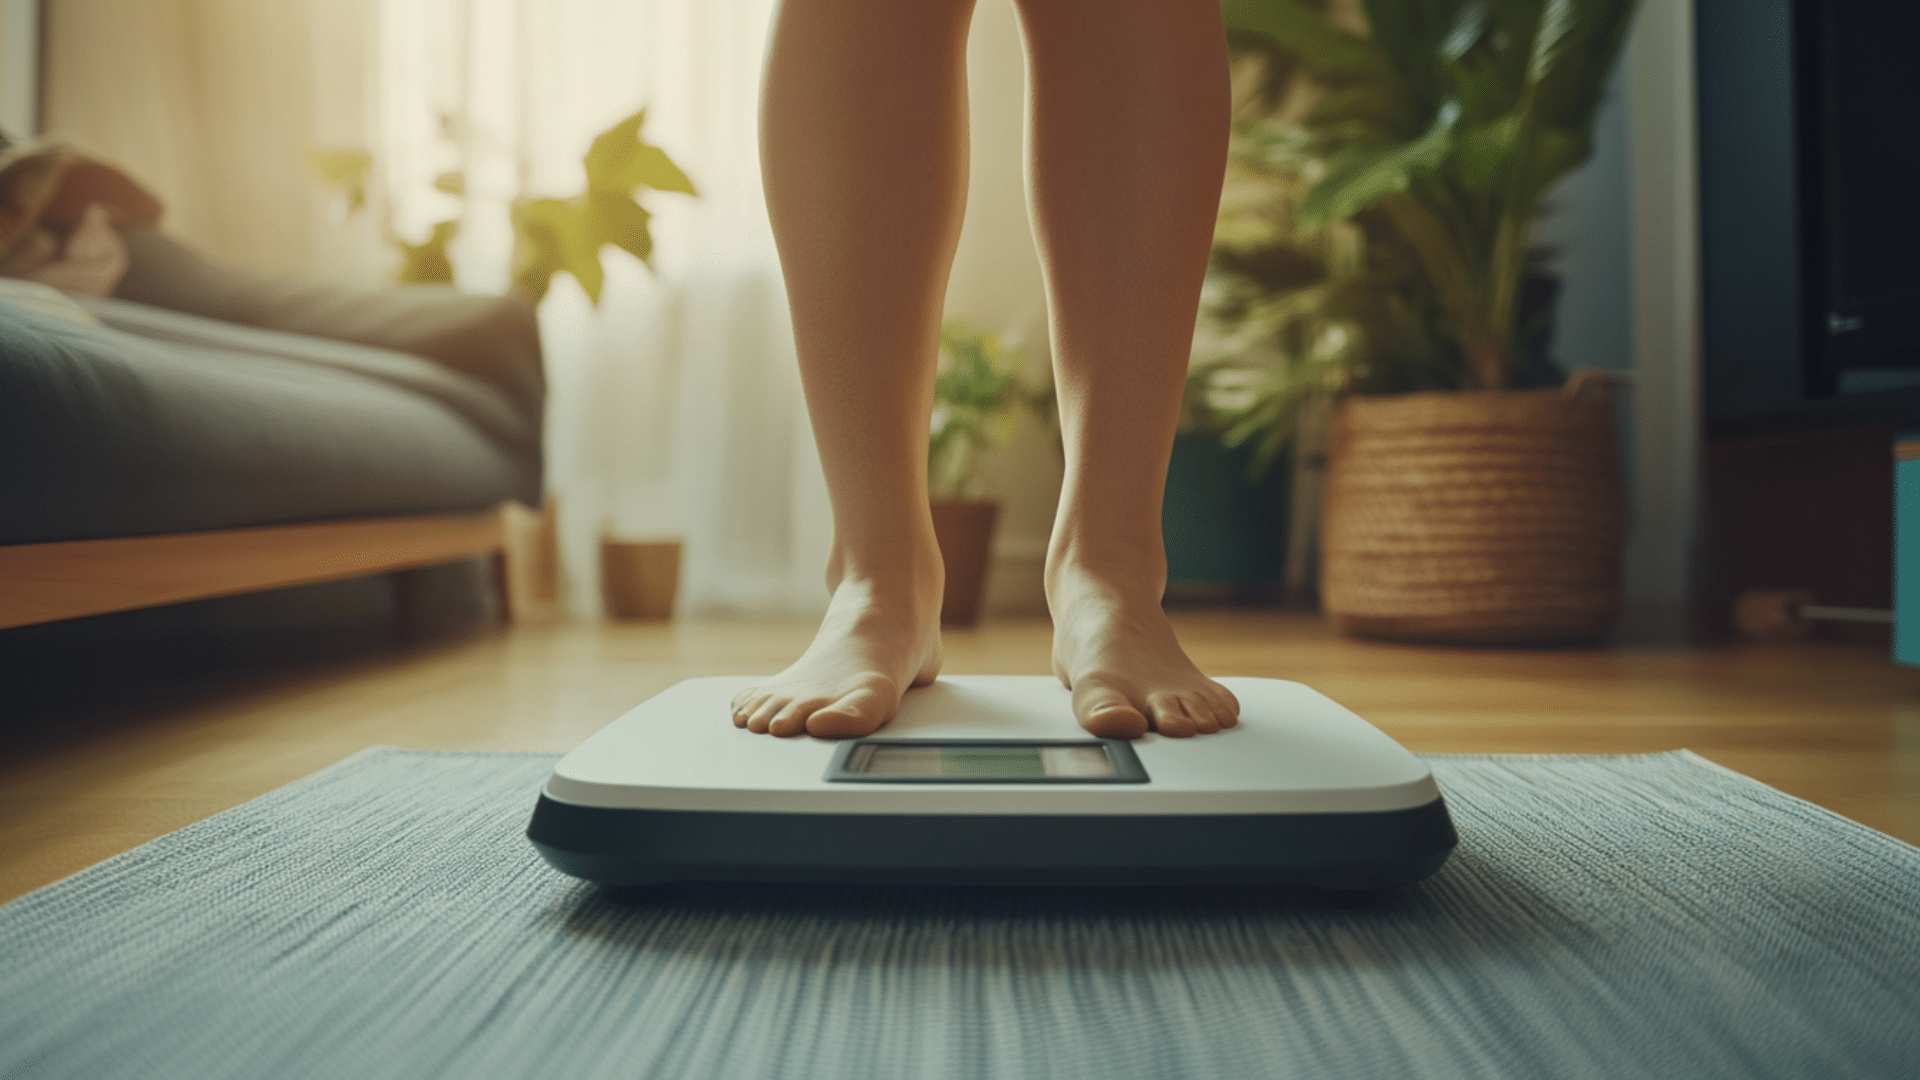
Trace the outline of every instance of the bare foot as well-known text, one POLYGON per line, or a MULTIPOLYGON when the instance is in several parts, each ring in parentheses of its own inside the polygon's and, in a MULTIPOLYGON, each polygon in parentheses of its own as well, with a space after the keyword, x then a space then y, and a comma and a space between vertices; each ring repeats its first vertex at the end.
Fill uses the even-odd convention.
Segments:
POLYGON ((805 734, 836 739, 867 736, 894 717, 906 689, 934 681, 942 662, 939 622, 941 586, 937 548, 931 575, 908 568, 883 585, 868 577, 845 576, 835 586, 829 608, 811 645, 794 664, 762 684, 742 691, 732 700, 733 722, 753 732, 788 737, 805 734))
POLYGON ((1094 736, 1133 739, 1151 729, 1174 739, 1214 733, 1236 724, 1239 704, 1227 689, 1203 675, 1182 650, 1161 606, 1157 591, 1127 583, 1127 574, 1098 574, 1082 566, 1058 565, 1048 572, 1048 596, 1054 622, 1053 669, 1071 691, 1074 712, 1081 725, 1094 736))

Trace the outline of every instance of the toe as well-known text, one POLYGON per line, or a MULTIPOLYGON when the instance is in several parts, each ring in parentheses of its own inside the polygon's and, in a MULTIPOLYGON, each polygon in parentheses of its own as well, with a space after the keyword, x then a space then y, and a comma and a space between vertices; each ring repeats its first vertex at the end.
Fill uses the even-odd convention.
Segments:
POLYGON ((745 727, 756 709, 767 696, 766 692, 755 687, 736 694, 731 703, 733 721, 736 727, 745 727))
POLYGON ((871 734, 888 720, 884 695, 865 689, 855 691, 836 701, 813 711, 804 724, 805 733, 824 738, 856 738, 871 734))
POLYGON ((1094 680, 1084 679, 1074 686, 1073 695, 1074 712, 1082 727, 1096 736, 1104 738, 1133 739, 1145 734, 1148 728, 1147 717, 1119 690, 1094 680))
POLYGON ((1159 693, 1149 696, 1149 706, 1155 730, 1163 736, 1171 738, 1188 738, 1196 734, 1195 721, 1185 713, 1184 704, 1178 694, 1159 693))
POLYGON ((1102 707, 1080 719, 1082 727, 1090 733, 1100 738, 1135 739, 1145 734, 1150 728, 1146 716, 1129 704, 1120 703, 1102 707))
POLYGON ((1230 691, 1216 683, 1209 685, 1208 698, 1219 724, 1224 729, 1237 725, 1240 705, 1237 699, 1230 691))
POLYGON ((767 733, 777 737, 790 737, 806 734, 809 717, 820 708, 829 703, 827 698, 792 701, 774 715, 768 723, 767 733))
POLYGON ((749 731, 760 734, 767 733, 772 720, 787 704, 786 699, 770 695, 758 704, 750 715, 746 725, 749 731))
POLYGON ((1186 715, 1191 719, 1198 734, 1204 735, 1217 733, 1221 729, 1221 725, 1213 708, 1204 695, 1199 693, 1181 694, 1181 701, 1186 715))

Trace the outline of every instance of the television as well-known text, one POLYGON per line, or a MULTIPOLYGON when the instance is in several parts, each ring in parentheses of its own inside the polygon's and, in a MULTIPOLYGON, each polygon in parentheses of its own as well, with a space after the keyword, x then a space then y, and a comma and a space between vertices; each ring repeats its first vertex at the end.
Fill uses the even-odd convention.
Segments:
POLYGON ((1920 423, 1920 64, 1911 55, 1920 43, 1920 3, 1915 0, 1697 0, 1703 327, 1706 413, 1711 431, 1863 422, 1920 423))

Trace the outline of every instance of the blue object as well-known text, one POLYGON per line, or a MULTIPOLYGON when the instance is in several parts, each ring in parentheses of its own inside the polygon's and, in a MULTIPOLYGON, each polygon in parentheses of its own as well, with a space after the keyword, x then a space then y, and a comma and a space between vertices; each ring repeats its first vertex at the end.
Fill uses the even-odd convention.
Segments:
POLYGON ((1920 431, 1909 430, 1898 433, 1893 449, 1895 460, 1894 658, 1897 663, 1920 667, 1920 431))

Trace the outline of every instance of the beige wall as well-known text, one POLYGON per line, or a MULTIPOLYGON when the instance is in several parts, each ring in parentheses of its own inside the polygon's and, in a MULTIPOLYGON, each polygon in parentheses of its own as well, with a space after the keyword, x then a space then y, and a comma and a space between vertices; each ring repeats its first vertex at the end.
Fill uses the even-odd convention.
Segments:
MULTIPOLYGON (((1046 313, 1041 271, 1026 210, 1023 177, 1024 51, 1011 0, 978 0, 968 51, 971 139, 971 162, 967 212, 947 295, 946 312, 1015 338, 1039 371, 1048 361, 1046 313)), ((1002 500, 1002 514, 986 607, 990 615, 1037 614, 1046 610, 1040 577, 1062 471, 1055 435, 1023 415, 1013 444, 983 463, 982 481, 986 494, 1002 500)))
POLYGON ((46 8, 46 135, 82 145, 123 165, 166 203, 165 226, 217 258, 263 269, 361 271, 367 247, 328 221, 329 196, 313 178, 304 155, 315 146, 367 144, 366 64, 370 61, 373 0, 48 0, 46 8))
POLYGON ((1649 0, 1641 6, 1623 56, 1630 166, 1632 371, 1631 520, 1625 571, 1625 608, 1620 637, 1635 643, 1672 643, 1687 640, 1699 553, 1701 361, 1694 25, 1694 0, 1649 0))
POLYGON ((0 0, 0 128, 16 140, 36 134, 38 119, 39 63, 39 9, 37 0, 0 0))

